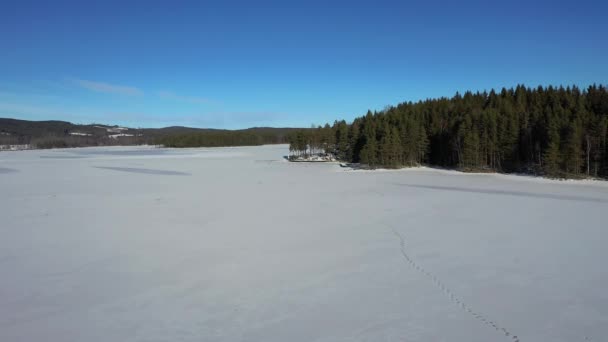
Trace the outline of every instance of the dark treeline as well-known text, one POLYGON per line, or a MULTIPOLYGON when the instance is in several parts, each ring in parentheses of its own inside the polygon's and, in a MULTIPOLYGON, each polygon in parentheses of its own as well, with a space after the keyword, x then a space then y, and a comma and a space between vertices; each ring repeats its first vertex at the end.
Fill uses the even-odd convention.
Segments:
MULTIPOLYGON (((331 128, 328 123, 323 127, 312 127, 309 129, 303 129, 295 131, 288 135, 287 140, 290 145, 290 152, 293 156, 304 157, 322 153, 333 153, 340 147, 336 145, 337 138, 337 128, 338 122, 331 128)), ((343 126, 347 126, 345 122, 343 126)))
POLYGON ((100 146, 117 146, 140 145, 146 144, 148 142, 140 137, 126 137, 112 138, 105 136, 81 136, 59 135, 51 135, 38 137, 20 136, 12 136, 0 135, 0 146, 7 145, 30 145, 31 148, 41 149, 66 148, 100 146))
POLYGON ((154 137, 146 133, 141 129, 124 128, 120 133, 125 133, 125 136, 110 136, 119 132, 108 132, 108 129, 115 129, 119 126, 111 126, 95 124, 83 125, 75 124, 68 122, 55 120, 47 121, 33 121, 4 118, 0 118, 0 150, 3 146, 10 145, 27 145, 31 148, 45 149, 48 148, 63 148, 97 146, 126 145, 134 145, 149 144, 154 142, 154 137))
POLYGON ((23 145, 32 148, 56 148, 119 145, 141 145, 145 144, 162 145, 169 147, 203 147, 236 146, 287 143, 287 134, 299 129, 291 128, 255 127, 238 130, 228 130, 174 126, 162 128, 131 128, 98 124, 81 125, 63 121, 33 121, 4 118, 0 118, 0 150, 9 149, 11 145, 23 145))
POLYGON ((579 177, 585 175, 608 178, 608 150, 607 141, 608 119, 608 93, 606 87, 594 85, 584 90, 574 87, 540 87, 533 89, 524 86, 496 91, 458 94, 451 98, 430 99, 414 103, 406 102, 379 112, 369 112, 348 124, 344 121, 336 121, 333 125, 291 134, 289 140, 292 154, 309 154, 318 151, 335 154, 338 159, 349 162, 366 164, 370 167, 400 167, 424 164, 466 170, 533 173, 559 177, 579 177))
POLYGON ((145 144, 142 138, 134 137, 129 137, 111 138, 103 136, 74 136, 64 135, 62 136, 53 136, 35 137, 30 139, 29 142, 33 148, 41 149, 64 148, 86 147, 99 146, 117 146, 140 145, 145 144))
POLYGON ((210 147, 233 146, 252 146, 268 144, 276 144, 287 143, 287 135, 296 129, 280 128, 252 128, 241 130, 208 130, 197 132, 182 134, 176 134, 162 137, 156 140, 156 143, 168 147, 210 147))

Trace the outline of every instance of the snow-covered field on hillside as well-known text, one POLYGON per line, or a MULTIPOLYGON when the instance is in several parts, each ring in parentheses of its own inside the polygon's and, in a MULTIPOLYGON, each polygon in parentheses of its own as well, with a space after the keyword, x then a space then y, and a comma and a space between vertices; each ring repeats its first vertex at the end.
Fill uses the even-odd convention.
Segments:
POLYGON ((332 163, 288 163, 283 158, 289 147, 284 146, 174 150, 149 147, 122 147, 0 152, 0 341, 425 341, 487 342, 492 341, 608 341, 608 186, 603 182, 557 181, 518 176, 465 174, 425 168, 383 172, 347 171, 332 163))

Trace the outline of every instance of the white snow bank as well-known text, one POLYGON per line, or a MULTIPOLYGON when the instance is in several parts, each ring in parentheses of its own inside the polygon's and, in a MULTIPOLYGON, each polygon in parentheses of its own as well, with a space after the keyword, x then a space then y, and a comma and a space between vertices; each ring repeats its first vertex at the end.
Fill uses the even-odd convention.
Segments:
POLYGON ((0 150, 15 151, 26 150, 31 149, 31 145, 29 144, 16 144, 12 145, 0 145, 0 150))
POLYGON ((335 169, 335 171, 342 172, 380 173, 388 172, 391 173, 401 173, 405 172, 416 173, 420 172, 425 173, 429 173, 458 176, 481 177, 485 177, 509 180, 512 181, 535 182, 555 184, 592 185, 602 187, 608 187, 608 181, 597 179, 558 179, 526 174, 510 174, 486 172, 465 172, 454 170, 421 166, 391 169, 380 168, 372 170, 343 167, 339 169, 335 169))

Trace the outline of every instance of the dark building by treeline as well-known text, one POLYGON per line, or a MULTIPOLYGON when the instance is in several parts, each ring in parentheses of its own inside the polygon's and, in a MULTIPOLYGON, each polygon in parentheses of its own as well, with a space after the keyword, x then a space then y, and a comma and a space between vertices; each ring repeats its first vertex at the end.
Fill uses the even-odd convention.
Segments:
POLYGON ((560 177, 579 177, 585 175, 608 178, 608 150, 607 141, 608 119, 608 93, 606 87, 594 85, 582 90, 577 87, 546 87, 528 88, 521 85, 514 88, 498 91, 457 94, 451 98, 428 99, 414 103, 406 102, 379 112, 368 112, 365 116, 357 118, 350 124, 342 121, 312 130, 303 130, 290 135, 290 151, 297 154, 307 154, 318 151, 333 153, 342 161, 365 164, 372 168, 379 167, 391 168, 424 164, 465 170, 532 173, 560 177))

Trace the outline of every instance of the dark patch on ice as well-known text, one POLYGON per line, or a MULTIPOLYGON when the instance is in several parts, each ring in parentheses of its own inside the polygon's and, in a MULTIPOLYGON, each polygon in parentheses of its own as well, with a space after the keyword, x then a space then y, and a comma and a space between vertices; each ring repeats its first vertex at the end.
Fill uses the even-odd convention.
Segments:
POLYGON ((608 203, 608 199, 571 195, 548 194, 519 191, 513 191, 493 189, 481 189, 450 186, 424 185, 416 184, 393 183, 396 185, 409 187, 436 190, 452 191, 487 194, 498 195, 503 195, 523 197, 534 198, 538 198, 573 201, 579 201, 599 203, 608 203))
POLYGON ((0 263, 4 263, 12 260, 16 258, 14 255, 10 255, 10 254, 8 255, 0 256, 0 263))
POLYGON ((99 266, 115 259, 122 257, 122 253, 104 258, 90 261, 79 265, 74 268, 67 270, 44 274, 45 277, 51 277, 68 276, 74 274, 80 273, 92 269, 99 269, 99 266))
POLYGON ((192 174, 183 172, 167 170, 148 169, 142 168, 120 167, 93 166, 94 168, 111 170, 116 171, 128 172, 135 173, 145 174, 160 175, 169 175, 184 176, 188 176, 192 174))
POLYGON ((258 163, 264 163, 268 164, 272 163, 279 162, 279 160, 256 160, 253 162, 258 163))
POLYGON ((85 156, 75 155, 54 155, 56 156, 50 155, 43 155, 39 157, 43 159, 79 159, 86 158, 85 156))
MULTIPOLYGON (((87 156, 103 155, 122 156, 153 156, 164 155, 170 152, 169 150, 165 149, 156 149, 136 150, 138 149, 130 150, 122 150, 100 149, 101 150, 93 149, 88 149, 83 149, 70 152, 78 155, 87 156)), ((171 151, 171 154, 185 154, 179 152, 171 151)))
POLYGON ((15 169, 10 168, 6 168, 0 167, 0 174, 16 173, 20 171, 15 169))

